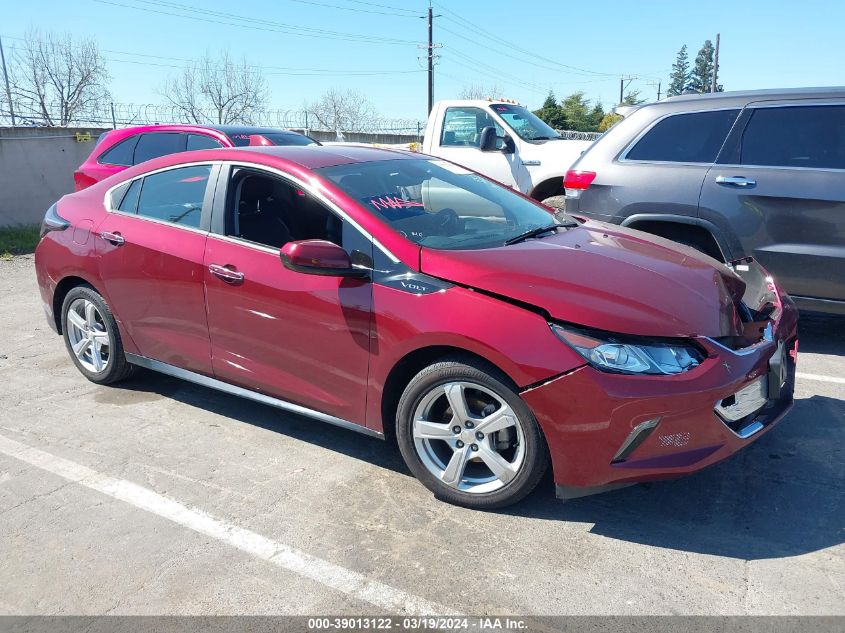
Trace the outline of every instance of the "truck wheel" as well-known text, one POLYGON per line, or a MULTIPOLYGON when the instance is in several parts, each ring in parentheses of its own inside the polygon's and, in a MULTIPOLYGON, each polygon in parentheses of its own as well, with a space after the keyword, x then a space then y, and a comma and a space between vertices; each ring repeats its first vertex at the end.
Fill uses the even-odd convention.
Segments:
POLYGON ((542 204, 557 210, 561 211, 565 211, 566 201, 565 196, 561 195, 546 198, 542 200, 542 204))

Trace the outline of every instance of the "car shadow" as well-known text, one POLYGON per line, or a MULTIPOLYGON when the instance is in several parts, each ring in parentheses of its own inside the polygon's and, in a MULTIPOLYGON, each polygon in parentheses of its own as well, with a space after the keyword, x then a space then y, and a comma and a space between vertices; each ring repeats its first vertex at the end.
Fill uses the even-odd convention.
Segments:
MULTIPOLYGON (((794 556, 838 545, 845 541, 845 401, 818 395, 796 401, 794 409, 780 424, 736 455, 699 473, 676 480, 644 484, 566 502, 556 501, 553 481, 549 472, 537 490, 519 503, 499 513, 551 521, 572 521, 594 524, 590 532, 610 538, 652 546, 750 560, 794 556)), ((150 371, 141 371, 121 385, 121 389, 143 393, 153 393, 318 446, 411 477, 395 444, 356 433, 150 371)))
POLYGON ((799 322, 799 352, 815 353, 828 355, 845 356, 845 316, 806 312, 801 311, 799 322))
POLYGON ((508 513, 554 521, 573 521, 593 523, 592 533, 620 540, 671 549, 749 560, 794 556, 838 545, 845 540, 845 402, 817 395, 796 401, 793 411, 767 434, 732 457, 701 472, 681 479, 643 484, 606 493, 555 504, 552 481, 545 481, 542 488, 521 503, 509 509, 508 513))

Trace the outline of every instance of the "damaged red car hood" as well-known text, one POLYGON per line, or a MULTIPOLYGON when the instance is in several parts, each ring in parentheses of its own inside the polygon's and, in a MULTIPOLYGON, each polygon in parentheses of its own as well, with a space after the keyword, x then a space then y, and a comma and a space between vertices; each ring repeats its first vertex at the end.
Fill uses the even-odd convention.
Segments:
POLYGON ((557 234, 497 248, 457 251, 421 249, 420 266, 422 272, 451 282, 542 308, 555 319, 609 331, 648 336, 723 336, 740 334, 742 325, 735 306, 742 298, 746 284, 727 267, 691 249, 649 234, 594 222, 588 222, 575 228, 559 230, 557 234))

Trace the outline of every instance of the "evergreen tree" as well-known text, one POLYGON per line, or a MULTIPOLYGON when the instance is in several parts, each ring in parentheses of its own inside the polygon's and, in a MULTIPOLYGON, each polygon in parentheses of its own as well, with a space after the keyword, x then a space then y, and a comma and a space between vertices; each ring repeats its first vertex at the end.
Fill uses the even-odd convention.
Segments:
POLYGON ((640 90, 629 90, 625 95, 621 105, 635 106, 643 104, 646 100, 640 97, 640 90))
POLYGON ((563 129, 566 124, 565 116, 561 107, 557 102, 552 91, 550 91, 540 109, 533 111, 535 115, 552 127, 556 129, 563 129))
POLYGON ((670 76, 667 92, 667 96, 676 96, 684 93, 687 88, 690 77, 687 46, 683 45, 677 55, 676 60, 672 67, 672 72, 670 76))
POLYGON ((599 126, 602 120, 605 118, 606 114, 601 104, 602 103, 596 103, 591 112, 589 117, 591 125, 591 129, 588 131, 598 131, 599 126))
POLYGON ((714 48, 712 43, 709 39, 704 42, 702 47, 697 54, 689 82, 689 88, 698 93, 705 93, 710 92, 713 77, 714 63, 714 48))
POLYGON ((584 92, 580 91, 572 94, 562 101, 561 106, 565 120, 565 127, 562 129, 582 131, 592 131, 593 127, 590 115, 589 101, 584 96, 584 92))

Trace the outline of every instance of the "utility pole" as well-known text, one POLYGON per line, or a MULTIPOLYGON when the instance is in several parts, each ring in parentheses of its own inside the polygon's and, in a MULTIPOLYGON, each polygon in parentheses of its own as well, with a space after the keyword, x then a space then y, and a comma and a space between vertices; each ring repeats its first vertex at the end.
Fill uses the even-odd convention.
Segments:
MULTIPOLYGON (((426 48, 426 53, 428 80, 428 113, 430 113, 433 107, 433 70, 435 57, 434 52, 435 48, 441 47, 439 45, 435 45, 433 41, 433 19, 441 16, 433 14, 432 2, 429 0, 429 5, 427 13, 428 27, 428 45, 417 45, 418 49, 426 48)), ((426 16, 418 16, 424 20, 426 16)))
POLYGON ((620 89, 619 104, 622 105, 624 100, 624 91, 627 86, 631 84, 629 83, 637 77, 633 76, 622 76, 620 79, 620 89))
POLYGON ((0 62, 2 62, 2 68, 5 84, 5 88, 7 96, 12 127, 16 126, 16 121, 12 99, 6 64, 2 43, 2 39, 0 37, 0 62))
POLYGON ((716 93, 718 84, 717 80, 719 65, 720 34, 717 32, 716 40, 713 72, 711 89, 711 93, 716 93))
POLYGON ((430 113, 433 108, 433 60, 434 56, 433 35, 433 10, 430 0, 428 10, 428 42, 427 53, 428 75, 428 107, 427 112, 430 113))
POLYGON ((655 82, 649 82, 649 85, 653 87, 656 86, 657 88, 657 101, 659 101, 661 97, 662 91, 662 79, 661 81, 655 82))

